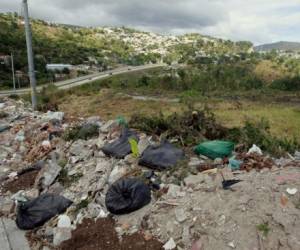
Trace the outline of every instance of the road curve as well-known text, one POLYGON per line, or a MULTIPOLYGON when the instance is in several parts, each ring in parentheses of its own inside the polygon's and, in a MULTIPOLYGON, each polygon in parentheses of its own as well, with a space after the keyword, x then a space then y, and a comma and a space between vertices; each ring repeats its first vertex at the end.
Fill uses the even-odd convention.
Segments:
MULTIPOLYGON (((58 82, 54 83, 54 85, 58 87, 60 89, 67 89, 85 84, 97 80, 114 76, 115 75, 137 71, 165 66, 165 64, 149 64, 151 65, 146 65, 138 66, 134 67, 130 66, 123 67, 112 70, 92 74, 76 78, 58 82)), ((0 97, 8 96, 12 94, 22 95, 28 93, 32 90, 29 88, 24 88, 22 89, 12 90, 0 91, 0 97)), ((37 91, 40 91, 45 85, 37 87, 37 91)))

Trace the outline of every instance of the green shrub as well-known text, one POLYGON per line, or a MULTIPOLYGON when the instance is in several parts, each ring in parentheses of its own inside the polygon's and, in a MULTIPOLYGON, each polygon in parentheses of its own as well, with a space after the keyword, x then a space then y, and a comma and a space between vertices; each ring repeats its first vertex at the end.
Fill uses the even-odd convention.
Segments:
POLYGON ((99 135, 99 128, 97 125, 93 124, 85 124, 83 125, 79 125, 72 127, 68 128, 64 133, 63 135, 63 139, 67 141, 74 141, 80 139, 86 140, 99 135))
POLYGON ((287 77, 273 81, 272 85, 271 83, 271 88, 286 91, 295 91, 300 90, 300 76, 297 76, 293 77, 287 77))

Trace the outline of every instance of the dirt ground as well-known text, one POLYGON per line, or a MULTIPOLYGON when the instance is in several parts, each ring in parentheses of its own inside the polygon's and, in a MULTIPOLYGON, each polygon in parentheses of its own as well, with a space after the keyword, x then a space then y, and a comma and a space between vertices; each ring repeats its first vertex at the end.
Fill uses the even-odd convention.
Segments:
POLYGON ((114 220, 110 218, 106 218, 104 219, 99 219, 95 222, 90 219, 84 219, 82 223, 72 233, 72 238, 69 240, 62 243, 60 250, 122 250, 158 250, 163 249, 161 243, 154 239, 146 241, 142 235, 138 233, 136 233, 130 236, 123 236, 121 243, 120 241, 114 227, 114 220))
POLYGON ((20 190, 26 190, 32 188, 34 185, 35 180, 39 172, 38 170, 35 170, 25 173, 18 177, 18 179, 8 182, 5 183, 2 190, 3 192, 4 193, 8 191, 12 192, 10 193, 15 193, 19 191, 20 190))

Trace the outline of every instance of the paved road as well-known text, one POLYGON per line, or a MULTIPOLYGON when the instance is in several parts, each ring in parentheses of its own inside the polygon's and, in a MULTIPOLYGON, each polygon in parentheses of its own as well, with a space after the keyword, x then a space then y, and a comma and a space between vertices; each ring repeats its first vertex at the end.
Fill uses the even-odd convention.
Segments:
MULTIPOLYGON (((80 77, 63 81, 54 83, 59 89, 66 89, 74 87, 88 83, 99 79, 111 77, 111 76, 115 75, 137 71, 154 68, 166 66, 163 64, 152 64, 150 65, 145 65, 133 67, 129 67, 129 66, 116 69, 93 74, 80 77)), ((0 97, 3 96, 8 96, 12 94, 19 94, 17 95, 28 93, 31 91, 30 88, 25 88, 21 89, 18 89, 15 91, 12 90, 0 91, 0 97)), ((41 90, 43 86, 37 86, 37 91, 41 90)))
POLYGON ((30 248, 27 240, 25 236, 25 231, 22 231, 18 229, 14 221, 10 219, 4 218, 0 218, 0 249, 3 250, 30 250, 30 248))

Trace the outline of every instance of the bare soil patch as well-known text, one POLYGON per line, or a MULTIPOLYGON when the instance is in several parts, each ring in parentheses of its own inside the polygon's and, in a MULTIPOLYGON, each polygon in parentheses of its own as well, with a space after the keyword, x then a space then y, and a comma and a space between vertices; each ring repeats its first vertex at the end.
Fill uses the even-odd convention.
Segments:
POLYGON ((8 191, 15 193, 20 190, 26 190, 31 188, 34 186, 35 180, 39 172, 39 170, 35 170, 28 172, 18 176, 18 179, 8 182, 6 182, 3 186, 3 191, 4 193, 8 191))
POLYGON ((63 250, 67 250, 71 249, 76 250, 137 250, 159 250, 163 249, 161 243, 154 239, 146 241, 142 235, 138 233, 136 233, 130 236, 124 236, 120 242, 114 226, 115 224, 113 219, 109 218, 99 219, 95 222, 90 219, 84 219, 82 223, 72 232, 72 237, 70 240, 63 242, 59 249, 63 250))

